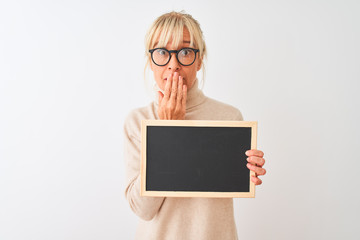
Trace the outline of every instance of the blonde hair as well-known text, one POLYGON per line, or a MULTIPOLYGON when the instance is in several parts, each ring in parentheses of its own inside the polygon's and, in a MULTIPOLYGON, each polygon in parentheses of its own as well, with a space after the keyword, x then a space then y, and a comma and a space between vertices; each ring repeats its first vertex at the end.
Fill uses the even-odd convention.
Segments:
POLYGON ((190 46, 199 49, 199 58, 201 59, 202 79, 202 84, 201 88, 203 88, 205 76, 205 68, 204 61, 207 57, 207 50, 203 35, 203 33, 197 20, 194 19, 190 14, 186 14, 185 11, 176 12, 172 11, 173 12, 166 13, 157 18, 153 23, 149 29, 145 37, 145 52, 146 62, 144 70, 144 79, 146 84, 146 70, 150 63, 151 59, 151 55, 148 50, 153 49, 156 45, 163 47, 167 45, 171 38, 176 49, 182 41, 183 37, 183 33, 184 27, 189 31, 190 37, 190 46), (155 41, 159 38, 159 42, 155 41))

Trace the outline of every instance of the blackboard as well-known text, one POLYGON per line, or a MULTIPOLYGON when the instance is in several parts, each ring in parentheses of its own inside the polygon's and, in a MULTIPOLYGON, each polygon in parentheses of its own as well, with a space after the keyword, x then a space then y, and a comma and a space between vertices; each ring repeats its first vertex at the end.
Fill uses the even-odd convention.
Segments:
POLYGON ((250 149, 256 149, 257 127, 257 122, 241 121, 216 121, 194 120, 142 120, 141 129, 141 196, 188 197, 255 197, 255 185, 250 180, 250 176, 256 175, 246 167, 247 162, 245 152, 250 149))

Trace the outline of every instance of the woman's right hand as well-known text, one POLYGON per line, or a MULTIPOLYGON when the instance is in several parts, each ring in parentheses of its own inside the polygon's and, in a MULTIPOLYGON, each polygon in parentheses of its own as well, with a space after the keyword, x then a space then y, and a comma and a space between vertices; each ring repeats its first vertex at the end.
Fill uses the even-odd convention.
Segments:
POLYGON ((175 72, 174 74, 170 74, 166 81, 164 96, 159 90, 158 94, 159 102, 158 115, 161 120, 185 120, 186 107, 187 87, 186 85, 183 85, 183 80, 179 73, 175 72))

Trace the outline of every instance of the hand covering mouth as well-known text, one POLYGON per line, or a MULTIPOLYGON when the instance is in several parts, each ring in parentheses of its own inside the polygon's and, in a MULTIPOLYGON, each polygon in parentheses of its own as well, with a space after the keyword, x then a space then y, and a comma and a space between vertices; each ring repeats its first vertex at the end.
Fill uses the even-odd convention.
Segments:
MULTIPOLYGON (((167 80, 167 78, 164 78, 164 80, 167 80)), ((186 78, 183 78, 183 82, 185 79, 186 78)))

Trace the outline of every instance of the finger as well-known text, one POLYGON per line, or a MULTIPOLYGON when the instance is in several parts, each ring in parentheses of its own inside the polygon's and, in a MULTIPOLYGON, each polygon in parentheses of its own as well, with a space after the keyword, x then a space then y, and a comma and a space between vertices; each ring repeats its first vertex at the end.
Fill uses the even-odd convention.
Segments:
POLYGON ((182 103, 183 91, 182 92, 183 84, 183 80, 181 76, 179 76, 178 86, 177 93, 177 102, 176 100, 177 107, 181 108, 182 103))
POLYGON ((255 185, 261 185, 262 184, 262 180, 257 177, 251 176, 251 181, 255 183, 255 185))
POLYGON ((251 155, 255 156, 262 157, 264 156, 264 153, 262 151, 254 149, 252 149, 247 151, 244 153, 248 156, 253 156, 251 155))
POLYGON ((187 86, 184 84, 182 88, 183 89, 182 92, 183 92, 182 95, 183 93, 182 102, 182 106, 185 110, 186 109, 186 105, 187 93, 187 86))
POLYGON ((247 161, 253 164, 254 165, 262 167, 265 163, 265 159, 263 158, 258 157, 254 156, 251 156, 247 158, 247 161))
POLYGON ((164 96, 159 90, 158 93, 158 100, 159 106, 164 96))
POLYGON ((174 104, 176 103, 177 90, 178 86, 178 80, 179 76, 177 72, 175 72, 172 79, 172 88, 170 97, 170 101, 174 104))
POLYGON ((164 97, 166 101, 168 101, 170 97, 170 92, 171 86, 172 80, 171 82, 172 75, 171 73, 167 79, 167 81, 165 87, 165 93, 164 97))
POLYGON ((266 174, 266 170, 264 168, 255 166, 249 163, 248 162, 247 167, 258 175, 264 175, 266 174))

